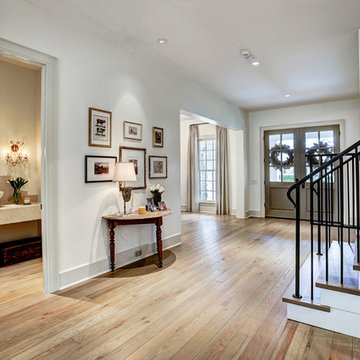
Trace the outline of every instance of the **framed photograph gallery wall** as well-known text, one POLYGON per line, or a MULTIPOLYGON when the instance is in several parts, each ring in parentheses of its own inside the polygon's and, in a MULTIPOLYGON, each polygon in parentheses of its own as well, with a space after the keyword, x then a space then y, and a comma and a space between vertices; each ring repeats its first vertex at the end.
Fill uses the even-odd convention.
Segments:
POLYGON ((146 189, 146 149, 142 148, 130 147, 120 146, 119 151, 119 162, 132 162, 134 165, 136 177, 136 182, 132 182, 127 185, 134 189, 146 189))
POLYGON ((114 174, 115 164, 117 161, 117 156, 104 156, 86 155, 85 158, 85 183, 107 182, 111 182, 114 174))
POLYGON ((89 107, 89 146, 111 148, 111 127, 112 113, 108 111, 103 110, 89 107))

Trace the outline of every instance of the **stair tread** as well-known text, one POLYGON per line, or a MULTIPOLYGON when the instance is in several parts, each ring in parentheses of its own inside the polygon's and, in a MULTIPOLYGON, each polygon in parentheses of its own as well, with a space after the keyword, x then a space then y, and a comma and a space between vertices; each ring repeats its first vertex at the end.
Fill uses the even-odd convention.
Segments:
POLYGON ((316 287, 326 289, 348 293, 356 295, 360 295, 358 273, 354 271, 353 267, 354 265, 354 249, 353 251, 354 244, 348 245, 345 241, 343 246, 344 250, 344 275, 343 284, 341 284, 340 275, 340 246, 337 241, 333 241, 328 253, 329 261, 329 273, 328 282, 326 279, 325 265, 318 278, 315 284, 316 287))
POLYGON ((293 304, 300 306, 311 308, 322 311, 326 312, 330 312, 330 308, 329 306, 320 304, 320 298, 315 298, 315 296, 313 301, 311 301, 310 297, 306 296, 300 299, 297 299, 291 296, 289 297, 283 297, 282 300, 283 302, 293 304))

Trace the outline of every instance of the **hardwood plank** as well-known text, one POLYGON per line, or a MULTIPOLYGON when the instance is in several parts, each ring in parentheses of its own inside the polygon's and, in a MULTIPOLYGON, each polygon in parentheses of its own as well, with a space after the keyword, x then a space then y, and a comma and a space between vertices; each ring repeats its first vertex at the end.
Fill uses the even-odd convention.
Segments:
POLYGON ((326 360, 330 359, 331 346, 332 344, 334 333, 330 331, 318 328, 314 328, 311 344, 308 355, 307 359, 312 360, 326 360))
POLYGON ((302 359, 306 359, 311 345, 312 334, 315 328, 304 324, 299 324, 292 341, 286 354, 285 359, 286 360, 302 359))
POLYGON ((335 360, 350 360, 352 359, 353 351, 353 339, 350 337, 342 334, 336 333, 335 333, 333 337, 333 341, 331 347, 330 359, 335 360))

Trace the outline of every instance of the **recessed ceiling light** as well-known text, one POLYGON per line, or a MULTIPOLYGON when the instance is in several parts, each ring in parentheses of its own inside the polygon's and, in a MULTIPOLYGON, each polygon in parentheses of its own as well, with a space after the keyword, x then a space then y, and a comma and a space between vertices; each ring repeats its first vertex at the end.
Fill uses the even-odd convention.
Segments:
POLYGON ((168 41, 166 38, 160 38, 156 40, 158 41, 157 42, 162 45, 166 44, 168 41))
POLYGON ((292 96, 289 94, 285 94, 284 97, 286 98, 290 98, 292 96))
POLYGON ((260 62, 258 60, 255 60, 250 63, 254 66, 256 66, 260 65, 260 62))

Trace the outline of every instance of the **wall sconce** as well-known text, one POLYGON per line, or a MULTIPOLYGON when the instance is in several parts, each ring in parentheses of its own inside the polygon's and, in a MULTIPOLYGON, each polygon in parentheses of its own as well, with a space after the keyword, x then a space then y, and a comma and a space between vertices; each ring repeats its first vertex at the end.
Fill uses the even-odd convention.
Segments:
POLYGON ((7 163, 13 166, 19 165, 23 165, 27 164, 29 160, 28 156, 24 150, 23 149, 24 145, 24 141, 19 141, 15 142, 11 140, 9 144, 10 146, 10 150, 6 155, 5 159, 7 163))

